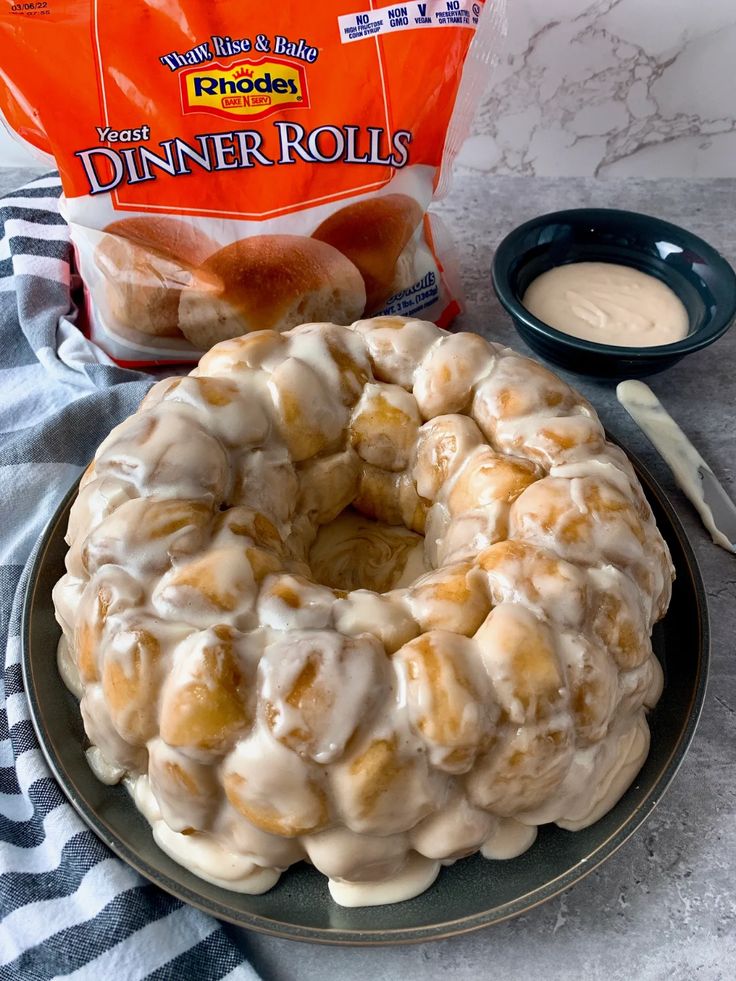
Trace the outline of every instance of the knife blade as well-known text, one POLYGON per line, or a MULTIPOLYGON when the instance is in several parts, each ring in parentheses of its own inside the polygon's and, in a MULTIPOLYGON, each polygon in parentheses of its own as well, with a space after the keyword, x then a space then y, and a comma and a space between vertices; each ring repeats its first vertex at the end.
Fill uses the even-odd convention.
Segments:
POLYGON ((714 543, 736 554, 736 506, 720 483, 710 467, 648 386, 641 381, 627 380, 619 384, 616 390, 618 401, 647 436, 670 468, 677 483, 697 510, 714 543))
POLYGON ((703 497, 706 505, 710 508, 716 528, 726 537, 730 549, 736 552, 736 506, 708 466, 699 468, 699 473, 702 483, 703 497))

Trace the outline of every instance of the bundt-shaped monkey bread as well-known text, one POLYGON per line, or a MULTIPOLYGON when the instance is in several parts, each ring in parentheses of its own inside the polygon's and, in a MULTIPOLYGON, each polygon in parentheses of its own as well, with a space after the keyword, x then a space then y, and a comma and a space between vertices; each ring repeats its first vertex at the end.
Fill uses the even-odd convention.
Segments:
POLYGON ((637 774, 649 747, 646 712, 659 698, 662 675, 650 643, 651 626, 667 611, 673 573, 668 551, 626 455, 608 442, 594 410, 579 394, 539 364, 469 333, 448 334, 427 322, 380 316, 348 327, 309 323, 283 334, 264 330, 215 345, 190 375, 156 383, 136 413, 111 432, 85 474, 69 520, 67 572, 53 592, 64 639, 60 647, 61 675, 80 699, 92 766, 103 780, 125 780, 164 850, 202 877, 236 891, 263 892, 293 863, 306 858, 326 875, 336 901, 354 905, 409 898, 430 885, 441 865, 481 849, 487 857, 510 857, 531 844, 537 825, 551 821, 573 831, 594 822, 616 802, 637 774))

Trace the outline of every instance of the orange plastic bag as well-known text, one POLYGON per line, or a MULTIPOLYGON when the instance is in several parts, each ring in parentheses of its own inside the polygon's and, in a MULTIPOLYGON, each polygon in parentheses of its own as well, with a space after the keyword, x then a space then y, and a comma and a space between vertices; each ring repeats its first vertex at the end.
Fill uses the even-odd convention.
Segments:
POLYGON ((11 129, 25 142, 56 160, 64 189, 63 213, 69 222, 80 271, 87 288, 91 337, 113 358, 128 365, 193 360, 216 341, 260 328, 284 329, 309 319, 345 322, 381 312, 420 316, 446 326, 459 310, 458 295, 437 225, 425 212, 439 192, 470 119, 474 92, 492 48, 494 18, 483 13, 483 0, 436 0, 391 4, 369 0, 261 3, 249 0, 128 0, 124 3, 51 0, 0 8, 0 110, 11 129), (479 23, 482 31, 467 59, 479 23))

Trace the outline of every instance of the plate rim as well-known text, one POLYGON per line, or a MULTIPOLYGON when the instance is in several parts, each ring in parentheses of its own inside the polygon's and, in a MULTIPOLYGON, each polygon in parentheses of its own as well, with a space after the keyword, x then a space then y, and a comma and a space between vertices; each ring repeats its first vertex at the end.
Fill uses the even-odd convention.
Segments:
POLYGON ((184 903, 234 926, 282 939, 335 946, 370 946, 405 945, 443 939, 472 932, 504 922, 543 904, 584 879, 624 845, 651 815, 675 777, 691 744, 701 716, 707 688, 711 656, 711 638, 708 600, 701 569, 682 522, 662 486, 640 459, 607 431, 606 438, 625 451, 647 495, 653 496, 664 513, 683 553, 686 568, 696 603, 693 613, 696 619, 699 644, 696 680, 679 737, 647 795, 585 859, 522 896, 494 907, 455 919, 412 927, 358 929, 335 927, 312 927, 275 920, 261 914, 245 912, 236 917, 212 900, 204 899, 149 865, 113 831, 77 793, 71 780, 67 781, 64 766, 49 744, 49 738, 42 724, 42 711, 34 684, 31 657, 31 614, 44 561, 52 537, 78 491, 79 477, 64 495, 41 534, 31 559, 22 610, 21 669, 32 722, 43 755, 62 792, 84 823, 113 853, 147 880, 184 903), (525 897, 537 893, 533 903, 525 902, 525 897))

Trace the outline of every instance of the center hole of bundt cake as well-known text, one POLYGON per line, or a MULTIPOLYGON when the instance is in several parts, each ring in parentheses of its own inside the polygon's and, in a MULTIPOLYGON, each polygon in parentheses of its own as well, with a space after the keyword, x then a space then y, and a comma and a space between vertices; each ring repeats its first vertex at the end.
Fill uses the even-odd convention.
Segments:
POLYGON ((334 521, 321 527, 309 553, 309 560, 314 580, 332 588, 346 590, 365 589, 380 593, 410 584, 426 571, 423 536, 402 526, 393 526, 368 517, 348 506, 334 521))

